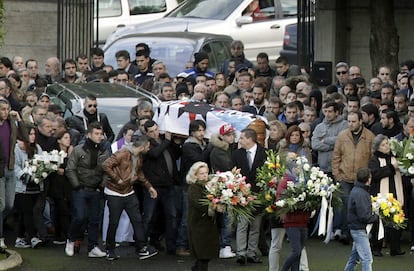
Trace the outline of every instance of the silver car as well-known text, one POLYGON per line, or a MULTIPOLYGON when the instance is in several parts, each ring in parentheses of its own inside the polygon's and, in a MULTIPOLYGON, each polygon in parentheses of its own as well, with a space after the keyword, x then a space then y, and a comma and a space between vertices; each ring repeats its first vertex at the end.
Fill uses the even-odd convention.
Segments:
POLYGON ((250 0, 188 0, 161 19, 156 20, 137 25, 133 25, 118 29, 108 38, 104 48, 107 48, 112 42, 120 37, 136 33, 169 32, 169 31, 182 32, 194 32, 209 33, 229 35, 235 40, 242 40, 245 46, 245 55, 250 61, 255 62, 258 52, 265 52, 269 54, 270 59, 276 59, 282 48, 284 36, 285 26, 297 22, 297 0, 258 0, 260 6, 256 10, 260 12, 260 18, 253 16, 249 10, 256 1, 250 0))
POLYGON ((137 104, 137 98, 146 98, 153 104, 154 108, 157 108, 161 102, 155 95, 140 88, 136 89, 119 84, 92 82, 90 83, 56 83, 48 86, 46 90, 51 99, 51 102, 60 106, 64 114, 64 118, 79 114, 83 109, 83 103, 84 99, 87 95, 91 94, 97 97, 98 108, 99 112, 105 113, 108 117, 110 124, 116 136, 122 127, 122 126, 130 120, 130 109, 137 104))

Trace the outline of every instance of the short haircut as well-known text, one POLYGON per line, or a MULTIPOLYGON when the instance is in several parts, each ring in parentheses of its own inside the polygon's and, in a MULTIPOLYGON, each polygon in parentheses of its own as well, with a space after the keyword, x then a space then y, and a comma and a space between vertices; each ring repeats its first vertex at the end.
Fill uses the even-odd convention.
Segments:
POLYGON ((367 104, 366 104, 361 107, 361 111, 367 113, 368 115, 372 115, 373 114, 376 120, 379 116, 379 114, 377 106, 373 105, 375 104, 369 103, 367 104))
POLYGON ((146 121, 144 125, 144 128, 147 133, 149 131, 147 130, 155 125, 159 126, 158 125, 155 121, 150 119, 151 120, 146 121))
POLYGON ((393 110, 389 109, 383 111, 380 113, 386 114, 386 118, 389 119, 393 118, 394 123, 396 123, 396 124, 400 122, 399 119, 397 112, 393 110))
POLYGON ((350 111, 349 113, 348 111, 348 116, 353 115, 354 114, 358 116, 358 120, 362 120, 362 115, 361 111, 350 111))
POLYGON ((7 78, 0 78, 0 82, 2 82, 2 81, 6 84, 7 88, 9 88, 11 92, 12 88, 12 85, 9 79, 7 78))
POLYGON ((246 128, 242 130, 241 133, 243 133, 246 138, 250 138, 251 139, 255 142, 257 142, 257 135, 256 131, 250 128, 246 128))
POLYGON ((295 102, 291 102, 285 105, 284 111, 286 111, 288 107, 289 108, 294 108, 298 110, 298 104, 294 101, 295 102))
POLYGON ((336 64, 336 69, 341 68, 339 67, 343 67, 346 68, 347 72, 349 69, 349 65, 345 62, 340 62, 336 64))
POLYGON ((121 58, 121 57, 125 59, 130 60, 130 55, 128 51, 126 50, 119 50, 121 51, 117 51, 115 55, 116 59, 121 58))
POLYGON ((146 110, 151 110, 152 112, 153 107, 152 103, 148 101, 144 100, 142 101, 138 104, 136 110, 138 114, 139 111, 146 110))
POLYGON ((208 164, 204 162, 199 161, 199 162, 194 163, 189 170, 186 176, 186 180, 188 184, 193 184, 197 182, 197 178, 196 175, 198 171, 202 168, 207 168, 208 171, 208 164))
POLYGON ((12 69, 13 64, 11 60, 7 57, 0 57, 0 64, 2 64, 7 68, 12 69))
POLYGON ((200 126, 204 128, 205 130, 206 128, 206 123, 202 120, 196 119, 198 120, 194 120, 190 122, 189 127, 189 134, 192 135, 192 133, 198 131, 200 126))
POLYGON ((362 168, 358 169, 357 174, 357 181, 361 183, 366 183, 371 177, 371 172, 369 168, 363 167, 365 168, 362 168))
POLYGON ((269 61, 269 57, 267 53, 263 52, 260 52, 257 56, 257 58, 266 59, 268 61, 269 61))
POLYGON ((348 102, 352 101, 353 102, 358 102, 358 107, 360 105, 360 101, 358 97, 356 96, 348 96, 347 99, 348 102))
POLYGON ((97 99, 97 97, 96 96, 92 94, 88 94, 85 98, 85 103, 88 99, 88 101, 96 101, 97 99))
POLYGON ((149 54, 147 55, 149 55, 151 51, 148 45, 149 44, 143 43, 137 43, 135 47, 136 49, 141 47, 144 49, 139 49, 145 51, 149 54))
POLYGON ((96 48, 92 48, 90 52, 90 55, 93 56, 93 55, 100 56, 104 57, 104 52, 101 48, 97 47, 96 48))
POLYGON ((65 59, 62 64, 62 70, 66 70, 65 69, 66 64, 69 64, 67 63, 75 65, 76 68, 76 61, 73 59, 65 59))
POLYGON ((101 130, 103 130, 102 125, 98 122, 93 122, 89 124, 87 128, 87 133, 92 133, 94 129, 101 130))
POLYGON ((140 137, 136 138, 135 139, 132 144, 132 146, 137 147, 139 147, 147 143, 147 141, 148 143, 150 139, 149 137, 145 135, 141 135, 140 137))
POLYGON ((55 122, 54 121, 55 119, 56 118, 50 115, 46 115, 41 118, 40 119, 38 123, 38 126, 42 127, 45 123, 45 121, 55 122))
POLYGON ((327 102, 324 106, 323 108, 327 108, 332 107, 334 108, 334 112, 339 112, 340 110, 339 104, 335 102, 327 102))
POLYGON ((284 56, 280 56, 276 59, 275 63, 281 64, 285 65, 289 63, 288 60, 288 58, 284 56))
POLYGON ((136 57, 143 56, 146 58, 149 58, 149 53, 144 50, 140 50, 136 51, 136 57))

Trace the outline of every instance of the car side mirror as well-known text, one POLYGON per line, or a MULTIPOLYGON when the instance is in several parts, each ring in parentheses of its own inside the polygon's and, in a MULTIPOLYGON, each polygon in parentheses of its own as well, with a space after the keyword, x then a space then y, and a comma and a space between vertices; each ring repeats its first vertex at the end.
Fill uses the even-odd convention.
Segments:
POLYGON ((253 18, 251 16, 245 15, 246 16, 242 16, 236 19, 236 22, 237 26, 241 26, 247 24, 249 24, 253 22, 253 18))

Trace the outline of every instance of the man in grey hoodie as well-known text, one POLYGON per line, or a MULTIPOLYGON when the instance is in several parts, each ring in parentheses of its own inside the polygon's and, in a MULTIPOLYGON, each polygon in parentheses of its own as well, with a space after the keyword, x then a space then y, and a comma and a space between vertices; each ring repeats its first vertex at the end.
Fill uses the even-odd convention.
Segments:
POLYGON ((342 131, 348 128, 348 123, 343 118, 340 114, 340 108, 338 103, 334 102, 328 102, 323 107, 325 118, 321 123, 317 125, 313 133, 311 141, 312 149, 318 152, 318 164, 322 171, 331 176, 332 176, 332 168, 331 164, 333 152, 337 135, 342 131))

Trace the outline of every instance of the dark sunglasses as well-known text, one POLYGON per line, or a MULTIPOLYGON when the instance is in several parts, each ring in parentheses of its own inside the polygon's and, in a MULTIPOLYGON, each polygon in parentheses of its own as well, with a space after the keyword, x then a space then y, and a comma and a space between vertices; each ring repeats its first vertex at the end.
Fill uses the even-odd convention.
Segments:
POLYGON ((97 108, 97 104, 90 104, 89 103, 88 108, 94 107, 95 108, 97 108))
POLYGON ((338 75, 343 74, 345 74, 347 73, 347 71, 339 71, 335 73, 338 75))

